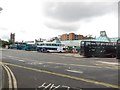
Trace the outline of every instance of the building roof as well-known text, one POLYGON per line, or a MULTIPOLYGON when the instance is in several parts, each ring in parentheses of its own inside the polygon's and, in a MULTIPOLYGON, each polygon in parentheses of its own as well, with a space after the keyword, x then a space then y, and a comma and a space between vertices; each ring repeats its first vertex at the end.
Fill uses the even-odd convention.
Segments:
POLYGON ((111 38, 105 37, 99 37, 95 39, 91 39, 77 40, 71 40, 61 41, 61 43, 66 45, 67 46, 80 46, 80 42, 83 41, 100 41, 104 42, 102 41, 107 42, 117 42, 118 38, 118 37, 111 38))

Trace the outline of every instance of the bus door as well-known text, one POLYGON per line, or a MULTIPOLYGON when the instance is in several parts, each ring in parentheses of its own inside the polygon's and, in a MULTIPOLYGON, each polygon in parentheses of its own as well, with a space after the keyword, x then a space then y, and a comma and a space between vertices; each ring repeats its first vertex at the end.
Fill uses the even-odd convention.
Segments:
POLYGON ((83 55, 84 57, 84 50, 85 42, 83 41, 81 41, 80 46, 80 55, 83 55))
POLYGON ((118 39, 117 42, 116 55, 116 59, 120 59, 120 39, 118 39))

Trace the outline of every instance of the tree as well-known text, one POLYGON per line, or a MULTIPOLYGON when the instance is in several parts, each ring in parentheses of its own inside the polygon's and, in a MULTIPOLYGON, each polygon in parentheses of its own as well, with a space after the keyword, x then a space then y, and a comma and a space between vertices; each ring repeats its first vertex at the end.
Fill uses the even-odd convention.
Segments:
POLYGON ((9 41, 0 40, 0 47, 1 47, 5 48, 7 44, 9 46, 11 44, 13 44, 13 41, 9 40, 9 41))
POLYGON ((11 45, 9 44, 13 44, 15 43, 11 40, 9 40, 8 44, 11 45))
POLYGON ((4 49, 6 46, 7 44, 8 46, 8 42, 3 40, 1 41, 1 45, 4 49))

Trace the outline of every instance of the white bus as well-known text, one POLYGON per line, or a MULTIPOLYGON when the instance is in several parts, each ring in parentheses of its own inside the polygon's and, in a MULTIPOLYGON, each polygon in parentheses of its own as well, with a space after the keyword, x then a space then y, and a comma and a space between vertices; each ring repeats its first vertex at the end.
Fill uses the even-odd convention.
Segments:
POLYGON ((60 43, 48 42, 40 42, 42 43, 37 43, 37 51, 40 52, 65 52, 65 48, 66 49, 64 45, 60 43))

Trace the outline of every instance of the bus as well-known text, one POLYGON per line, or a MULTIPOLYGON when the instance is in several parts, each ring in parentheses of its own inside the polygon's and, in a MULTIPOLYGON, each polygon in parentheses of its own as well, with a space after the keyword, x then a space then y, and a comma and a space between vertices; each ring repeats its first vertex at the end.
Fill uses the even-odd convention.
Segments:
POLYGON ((24 49, 27 51, 36 51, 36 45, 34 44, 26 44, 26 47, 24 49))
POLYGON ((15 43, 10 45, 9 48, 10 49, 15 49, 20 50, 24 50, 25 46, 26 48, 26 43, 20 42, 15 42, 15 43))
POLYGON ((20 50, 25 50, 26 44, 27 43, 21 42, 15 44, 17 44, 17 49, 20 50))
POLYGON ((117 46, 116 55, 116 59, 120 59, 120 37, 117 41, 117 46))
POLYGON ((116 57, 116 43, 107 42, 95 41, 81 41, 80 46, 80 55, 83 55, 85 57, 116 57))
POLYGON ((65 52, 66 50, 65 46, 64 45, 60 43, 48 42, 40 42, 42 43, 37 43, 37 49, 35 49, 39 52, 65 52))

